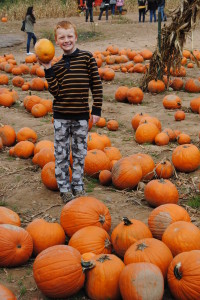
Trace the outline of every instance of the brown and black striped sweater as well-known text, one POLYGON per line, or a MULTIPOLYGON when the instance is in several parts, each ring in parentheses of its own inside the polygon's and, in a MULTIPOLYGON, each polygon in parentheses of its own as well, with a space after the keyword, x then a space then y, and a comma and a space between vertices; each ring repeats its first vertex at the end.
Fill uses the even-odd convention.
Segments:
POLYGON ((76 49, 71 55, 63 55, 62 59, 56 63, 49 69, 45 69, 45 76, 49 86, 49 92, 54 96, 53 107, 54 119, 89 120, 89 105, 88 101, 89 95, 89 89, 91 90, 93 98, 93 102, 91 114, 101 116, 101 111, 103 95, 102 83, 98 72, 98 68, 95 60, 92 54, 89 52, 76 49))

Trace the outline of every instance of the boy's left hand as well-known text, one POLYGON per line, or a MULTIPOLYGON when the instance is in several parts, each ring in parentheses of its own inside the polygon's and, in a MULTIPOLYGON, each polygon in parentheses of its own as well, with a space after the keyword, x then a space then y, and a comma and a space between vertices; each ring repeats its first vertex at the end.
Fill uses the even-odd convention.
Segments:
POLYGON ((99 121, 100 117, 101 116, 91 115, 90 120, 91 122, 92 120, 93 124, 95 124, 99 121))

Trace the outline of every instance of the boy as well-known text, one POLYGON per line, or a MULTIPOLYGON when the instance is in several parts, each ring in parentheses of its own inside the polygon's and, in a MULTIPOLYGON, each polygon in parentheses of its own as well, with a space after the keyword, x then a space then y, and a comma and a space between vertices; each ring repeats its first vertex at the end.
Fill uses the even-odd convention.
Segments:
POLYGON ((83 179, 84 169, 84 162, 87 151, 87 137, 88 131, 89 109, 88 99, 89 95, 89 89, 91 90, 93 98, 93 104, 91 113, 91 117, 94 125, 100 119, 102 103, 102 85, 96 62, 93 56, 90 52, 80 50, 76 48, 77 34, 76 27, 71 23, 67 21, 61 21, 56 25, 55 32, 55 39, 56 43, 63 51, 62 59, 52 66, 50 62, 46 64, 42 63, 45 69, 45 76, 48 82, 50 92, 54 97, 53 107, 54 125, 54 141, 56 165, 55 168, 55 174, 60 192, 61 197, 64 203, 66 203, 76 197, 85 195, 83 179), (71 185, 69 180, 70 142, 73 160, 72 179, 71 185))

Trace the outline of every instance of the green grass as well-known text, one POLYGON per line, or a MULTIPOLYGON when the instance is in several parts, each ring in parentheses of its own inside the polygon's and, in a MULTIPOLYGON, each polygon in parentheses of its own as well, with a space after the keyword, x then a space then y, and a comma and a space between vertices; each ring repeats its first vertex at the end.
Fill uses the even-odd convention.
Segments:
POLYGON ((88 182, 86 184, 86 193, 90 193, 94 191, 94 189, 98 183, 98 180, 96 179, 87 177, 88 182))
POLYGON ((44 30, 40 32, 40 38, 44 38, 48 39, 54 44, 55 44, 55 40, 54 31, 53 29, 48 29, 50 30, 44 30))
POLYGON ((200 195, 196 195, 192 197, 187 203, 190 207, 195 208, 200 208, 200 195))
POLYGON ((104 36, 103 35, 101 32, 97 32, 95 26, 96 25, 92 23, 91 28, 91 30, 85 30, 79 29, 77 30, 78 36, 78 42, 95 41, 100 39, 104 36))
POLYGON ((0 202, 0 206, 2 206, 6 207, 8 205, 5 200, 1 200, 0 202))
POLYGON ((14 279, 12 275, 10 274, 8 274, 7 279, 8 284, 9 283, 13 282, 14 279))

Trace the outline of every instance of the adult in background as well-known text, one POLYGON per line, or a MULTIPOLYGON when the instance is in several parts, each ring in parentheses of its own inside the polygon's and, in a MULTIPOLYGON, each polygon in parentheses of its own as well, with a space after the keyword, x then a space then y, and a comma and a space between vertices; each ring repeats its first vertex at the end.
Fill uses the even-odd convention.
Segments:
POLYGON ((115 14, 116 0, 110 0, 111 13, 113 17, 115 14))
POLYGON ((139 22, 141 22, 141 18, 143 22, 145 22, 145 18, 146 6, 146 0, 138 0, 139 17, 139 22))
POLYGON ((157 0, 158 8, 158 14, 160 11, 161 15, 161 21, 165 20, 164 19, 164 14, 165 0, 157 0))
POLYGON ((104 10, 106 14, 106 20, 108 20, 108 12, 109 8, 110 0, 103 0, 100 7, 100 12, 98 20, 101 20, 101 18, 103 14, 104 10))
POLYGON ((85 1, 86 5, 86 22, 88 22, 88 19, 90 15, 90 22, 94 22, 93 19, 93 7, 95 3, 95 0, 87 0, 85 1))
POLYGON ((37 40, 37 39, 34 33, 34 25, 36 22, 36 20, 33 11, 33 6, 29 7, 28 6, 27 12, 25 18, 25 31, 27 34, 27 55, 30 55, 34 53, 30 52, 30 47, 31 39, 33 39, 33 44, 34 46, 37 40))
POLYGON ((150 22, 151 22, 153 21, 153 17, 154 18, 154 22, 156 22, 156 17, 157 1, 155 0, 148 0, 148 9, 150 12, 150 22))
POLYGON ((123 4, 124 6, 124 0, 116 0, 116 5, 120 15, 122 14, 123 4))

